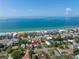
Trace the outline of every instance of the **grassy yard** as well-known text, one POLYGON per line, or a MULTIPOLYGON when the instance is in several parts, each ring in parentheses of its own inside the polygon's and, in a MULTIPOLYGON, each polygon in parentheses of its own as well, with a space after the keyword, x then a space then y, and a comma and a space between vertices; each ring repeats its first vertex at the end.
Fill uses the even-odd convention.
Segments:
POLYGON ((54 55, 54 53, 53 49, 49 49, 48 52, 49 57, 50 56, 54 55))
POLYGON ((4 51, 0 53, 0 59, 5 59, 7 55, 7 53, 8 52, 4 51))
POLYGON ((66 59, 62 56, 56 56, 56 59, 66 59))

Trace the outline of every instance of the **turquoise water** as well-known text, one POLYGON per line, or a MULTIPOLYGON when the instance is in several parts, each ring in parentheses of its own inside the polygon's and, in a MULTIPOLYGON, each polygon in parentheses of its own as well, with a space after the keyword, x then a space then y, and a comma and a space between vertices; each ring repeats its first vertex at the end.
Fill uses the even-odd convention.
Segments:
POLYGON ((79 17, 73 17, 69 18, 61 17, 45 17, 43 18, 14 18, 4 19, 0 19, 0 32, 14 31, 26 31, 37 30, 41 30, 54 29, 65 28, 78 27, 79 27, 79 17))

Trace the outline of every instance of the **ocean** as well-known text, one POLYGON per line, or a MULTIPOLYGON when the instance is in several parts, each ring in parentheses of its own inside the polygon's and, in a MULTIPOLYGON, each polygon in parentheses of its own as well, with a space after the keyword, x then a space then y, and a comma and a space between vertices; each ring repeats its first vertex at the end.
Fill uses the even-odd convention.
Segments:
POLYGON ((69 18, 63 17, 42 17, 40 18, 10 18, 4 19, 0 19, 0 32, 12 32, 23 31, 27 31, 40 30, 49 30, 47 29, 51 30, 49 29, 55 29, 68 28, 73 28, 71 27, 76 28, 77 27, 78 29, 79 25, 79 17, 67 17, 69 18))

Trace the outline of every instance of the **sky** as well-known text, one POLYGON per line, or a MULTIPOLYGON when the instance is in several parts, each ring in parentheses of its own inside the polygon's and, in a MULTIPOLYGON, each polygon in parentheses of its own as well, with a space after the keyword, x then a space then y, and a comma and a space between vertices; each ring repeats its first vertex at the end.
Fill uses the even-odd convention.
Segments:
POLYGON ((62 16, 66 15, 79 16, 79 0, 0 0, 0 17, 29 17, 30 16, 34 17, 35 15, 35 17, 40 16, 62 16))

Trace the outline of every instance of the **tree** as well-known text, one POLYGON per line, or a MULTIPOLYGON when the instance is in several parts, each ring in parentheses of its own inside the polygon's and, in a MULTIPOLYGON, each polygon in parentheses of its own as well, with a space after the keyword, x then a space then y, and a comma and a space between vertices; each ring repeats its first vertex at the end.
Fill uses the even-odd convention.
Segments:
POLYGON ((44 54, 46 58, 46 59, 50 59, 49 55, 46 53, 42 51, 42 54, 44 54))
POLYGON ((32 49, 30 49, 29 54, 29 58, 32 59, 32 51, 33 53, 32 49))
POLYGON ((24 33, 24 37, 28 37, 28 33, 24 33))
POLYGON ((39 40, 39 44, 38 47, 41 48, 42 48, 41 42, 39 40))
POLYGON ((63 37, 62 39, 60 34, 57 34, 54 40, 57 41, 61 42, 58 44, 62 44, 63 40, 63 37))
POLYGON ((24 44, 28 43, 26 42, 28 41, 24 39, 20 39, 19 41, 19 45, 24 44))
POLYGON ((75 38, 75 42, 78 43, 79 43, 79 38, 75 38))
POLYGON ((4 48, 4 46, 1 42, 0 44, 0 48, 4 48))
POLYGON ((74 55, 75 55, 79 54, 79 49, 75 48, 73 51, 74 55))
POLYGON ((60 47, 60 48, 65 49, 66 48, 65 44, 62 44, 60 47))
POLYGON ((21 51, 17 50, 14 50, 12 53, 12 55, 13 59, 19 59, 19 58, 21 55, 21 51))

